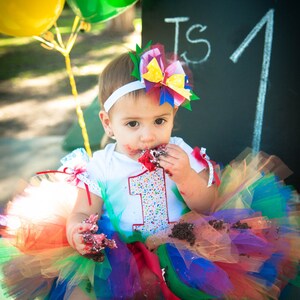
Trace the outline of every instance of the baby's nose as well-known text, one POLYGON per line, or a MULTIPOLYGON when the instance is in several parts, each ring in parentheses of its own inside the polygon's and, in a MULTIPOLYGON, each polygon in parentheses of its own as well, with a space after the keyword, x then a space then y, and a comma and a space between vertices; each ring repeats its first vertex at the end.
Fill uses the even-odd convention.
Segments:
POLYGON ((151 142, 155 140, 155 135, 153 131, 149 128, 144 128, 141 134, 140 138, 142 142, 147 143, 151 142))

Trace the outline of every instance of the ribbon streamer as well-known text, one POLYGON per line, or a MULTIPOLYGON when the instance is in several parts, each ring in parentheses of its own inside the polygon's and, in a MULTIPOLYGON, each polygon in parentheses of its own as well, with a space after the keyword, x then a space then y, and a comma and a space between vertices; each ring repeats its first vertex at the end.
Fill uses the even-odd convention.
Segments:
POLYGON ((206 153, 206 148, 201 147, 201 150, 199 147, 195 147, 193 150, 192 154, 196 159, 197 160, 205 165, 209 170, 209 178, 207 187, 210 187, 214 182, 218 186, 220 185, 220 181, 219 177, 214 168, 215 162, 210 160, 206 153))

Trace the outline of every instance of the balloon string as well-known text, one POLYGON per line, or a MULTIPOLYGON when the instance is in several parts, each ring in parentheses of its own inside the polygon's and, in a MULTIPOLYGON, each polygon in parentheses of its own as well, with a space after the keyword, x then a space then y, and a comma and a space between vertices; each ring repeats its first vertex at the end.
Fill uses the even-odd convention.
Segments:
POLYGON ((47 49, 55 49, 61 53, 65 58, 66 69, 68 74, 72 92, 76 103, 76 112, 78 120, 82 133, 83 140, 84 142, 84 146, 89 156, 91 157, 92 153, 89 142, 89 139, 85 122, 79 99, 78 98, 78 94, 76 84, 73 73, 71 65, 70 55, 69 55, 76 40, 78 33, 80 29, 80 17, 76 16, 73 23, 72 30, 71 34, 67 43, 66 47, 64 46, 60 32, 58 27, 54 23, 58 44, 54 39, 50 40, 38 36, 34 36, 35 39, 41 42, 49 48, 47 49))
POLYGON ((65 48, 62 38, 60 31, 56 23, 54 23, 54 27, 56 32, 57 39, 59 44, 63 49, 65 48))
POLYGON ((84 142, 84 145, 87 152, 90 157, 92 156, 92 152, 90 147, 88 135, 85 123, 83 114, 78 97, 77 89, 76 87, 76 83, 73 74, 71 64, 69 53, 68 53, 64 55, 65 57, 66 68, 69 76, 70 84, 72 89, 72 93, 76 102, 76 111, 79 125, 80 125, 84 142))
POLYGON ((73 23, 71 34, 67 43, 67 47, 66 51, 70 53, 71 50, 76 40, 78 32, 80 28, 80 22, 79 24, 80 18, 77 16, 76 16, 73 23))
POLYGON ((61 47, 54 41, 49 41, 41 37, 37 36, 34 36, 32 37, 42 43, 42 45, 46 45, 47 46, 46 49, 50 50, 55 49, 61 53, 64 53, 65 51, 65 49, 61 47))

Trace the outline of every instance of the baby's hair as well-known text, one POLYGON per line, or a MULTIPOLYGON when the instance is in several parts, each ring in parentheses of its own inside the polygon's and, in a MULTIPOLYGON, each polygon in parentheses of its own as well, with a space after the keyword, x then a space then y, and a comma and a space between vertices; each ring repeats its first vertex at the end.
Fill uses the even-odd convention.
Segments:
MULTIPOLYGON (((134 65, 128 53, 123 53, 111 61, 104 69, 102 73, 99 78, 99 99, 102 109, 105 102, 111 95, 114 91, 128 83, 137 80, 131 74, 134 68, 134 65)), ((140 93, 144 93, 144 91, 139 90, 137 91, 130 92, 130 96, 137 97, 140 93)))

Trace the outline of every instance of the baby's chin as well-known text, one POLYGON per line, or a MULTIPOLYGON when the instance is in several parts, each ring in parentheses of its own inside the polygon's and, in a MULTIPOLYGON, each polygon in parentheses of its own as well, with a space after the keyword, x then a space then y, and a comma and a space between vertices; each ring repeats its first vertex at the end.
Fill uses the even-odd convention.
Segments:
POLYGON ((143 155, 143 153, 147 150, 143 149, 132 149, 132 150, 128 152, 128 156, 129 155, 132 157, 138 158, 143 155))
POLYGON ((118 147, 117 145, 116 151, 124 154, 133 159, 137 159, 136 160, 141 156, 142 150, 140 149, 132 148, 132 147, 128 145, 124 145, 123 147, 118 147))

